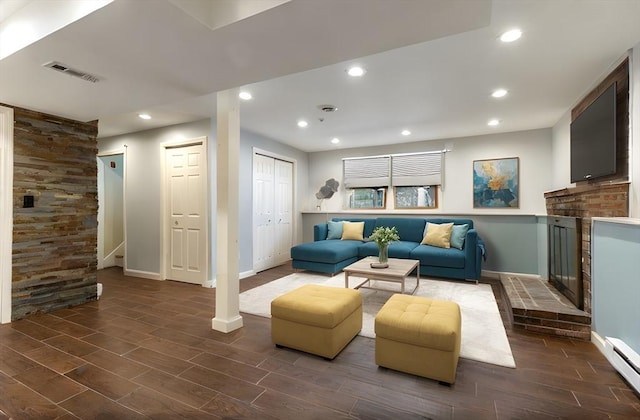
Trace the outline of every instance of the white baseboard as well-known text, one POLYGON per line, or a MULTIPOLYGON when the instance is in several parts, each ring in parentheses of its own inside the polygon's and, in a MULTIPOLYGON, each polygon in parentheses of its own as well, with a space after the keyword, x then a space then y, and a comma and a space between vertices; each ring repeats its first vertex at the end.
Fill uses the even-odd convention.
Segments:
POLYGON ((155 280, 162 280, 160 273, 147 272, 145 271, 127 269, 124 272, 125 275, 135 277, 150 279, 155 280))
POLYGON ((125 244, 123 240, 110 254, 104 257, 103 262, 103 267, 106 268, 116 266, 122 267, 122 259, 115 257, 118 255, 123 255, 125 250, 125 244))
POLYGON ((499 272, 485 270, 481 270, 481 277, 485 277, 495 279, 499 279, 501 273, 499 272))
POLYGON ((239 279, 242 279, 253 276, 257 274, 254 270, 250 270, 240 273, 239 274, 239 279))
POLYGON ((239 315, 231 319, 212 318, 212 329, 218 331, 225 333, 231 332, 240 328, 243 327, 243 318, 239 315))
POLYGON ((505 272, 485 270, 481 270, 481 276, 484 277, 495 279, 499 279, 501 275, 520 276, 534 277, 543 280, 545 279, 541 276, 537 274, 520 273, 512 272, 505 272))
POLYGON ((591 333, 591 341, 606 358, 605 347, 605 339, 600 336, 599 334, 592 330, 591 333))
MULTIPOLYGON (((246 278, 253 276, 257 274, 254 270, 249 270, 238 274, 240 280, 246 278)), ((202 287, 215 288, 217 284, 217 279, 214 278, 205 282, 206 283, 202 285, 204 286, 202 287)))
POLYGON ((604 355, 607 360, 626 381, 634 388, 636 392, 640 393, 640 356, 622 340, 614 337, 607 337, 603 340, 601 336, 596 333, 592 332, 592 341, 596 346, 604 355))

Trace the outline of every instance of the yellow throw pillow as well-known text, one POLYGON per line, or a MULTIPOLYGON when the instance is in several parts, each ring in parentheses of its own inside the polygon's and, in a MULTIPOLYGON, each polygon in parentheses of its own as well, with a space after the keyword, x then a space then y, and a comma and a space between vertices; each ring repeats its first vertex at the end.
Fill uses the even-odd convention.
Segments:
POLYGON ((344 221, 343 224, 343 231, 341 239, 344 240, 363 240, 364 222, 348 222, 344 221))
POLYGON ((450 248, 450 241, 453 223, 437 224, 427 222, 424 237, 421 244, 424 244, 444 248, 450 248))

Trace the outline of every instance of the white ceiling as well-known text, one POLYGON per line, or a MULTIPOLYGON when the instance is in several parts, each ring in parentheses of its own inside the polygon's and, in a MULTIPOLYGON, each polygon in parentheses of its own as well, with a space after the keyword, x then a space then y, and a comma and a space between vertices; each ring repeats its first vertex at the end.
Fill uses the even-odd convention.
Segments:
MULTIPOLYGON (((215 116, 215 91, 240 87, 251 92, 254 99, 241 104, 241 127, 306 151, 316 151, 552 127, 640 38, 640 0, 290 0, 153 0, 117 0, 0 60, 0 102, 84 121, 98 119, 100 138, 215 116), (41 65, 54 60, 102 78, 94 84, 45 68, 41 65), (513 44, 503 44, 496 39, 504 30, 519 26, 524 36, 513 44), (367 71, 363 78, 349 78, 344 71, 350 64, 361 64, 367 71), (498 87, 509 89, 509 96, 496 101, 489 93, 498 87), (323 103, 339 107, 335 113, 324 113, 316 108, 323 103), (497 128, 485 125, 493 117, 503 121, 497 128), (302 118, 310 122, 306 129, 297 128, 296 121, 302 118), (154 117, 146 122, 136 117, 142 111, 154 117), (408 137, 399 135, 405 127, 413 133, 408 137), (329 142, 335 136, 342 140, 337 146, 329 142)), ((0 0, 0 30, 26 10, 24 4, 41 6, 49 0, 0 0)))

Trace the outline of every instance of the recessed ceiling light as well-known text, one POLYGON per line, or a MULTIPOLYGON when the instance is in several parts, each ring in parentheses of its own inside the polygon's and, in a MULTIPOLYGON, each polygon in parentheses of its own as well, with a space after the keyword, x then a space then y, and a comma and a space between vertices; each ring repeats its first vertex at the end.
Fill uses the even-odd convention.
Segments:
POLYGON ((239 98, 243 100, 248 100, 252 99, 252 97, 251 93, 244 91, 243 91, 239 93, 239 98))
POLYGON ((331 141, 332 144, 336 144, 340 143, 340 139, 336 137, 337 138, 333 138, 331 141))
POLYGON ((362 67, 357 66, 353 66, 348 69, 347 72, 350 75, 348 76, 356 77, 360 77, 364 75, 365 71, 362 67))
POLYGON ((500 40, 507 43, 515 41, 519 39, 522 35, 522 31, 519 29, 513 29, 503 33, 500 37, 500 40))
POLYGON ((492 119, 488 121, 487 125, 491 126, 495 126, 499 125, 501 121, 497 119, 492 119))
POLYGON ((148 114, 138 114, 139 118, 146 120, 150 120, 151 118, 152 117, 148 114))
POLYGON ((308 126, 308 122, 304 120, 299 120, 297 123, 298 127, 303 128, 307 127, 308 126))
POLYGON ((494 90, 491 94, 491 96, 495 98, 501 98, 507 95, 508 91, 505 89, 502 88, 494 90))
POLYGON ((404 129, 406 130, 404 130, 400 133, 404 136, 409 136, 411 133, 411 131, 404 129))

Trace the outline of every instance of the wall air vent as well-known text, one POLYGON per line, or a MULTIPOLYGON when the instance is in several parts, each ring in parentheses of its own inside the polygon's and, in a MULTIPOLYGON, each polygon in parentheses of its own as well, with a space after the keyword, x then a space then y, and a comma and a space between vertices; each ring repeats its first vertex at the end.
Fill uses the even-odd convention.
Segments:
POLYGON ((97 76, 75 69, 69 67, 59 62, 53 61, 44 64, 44 66, 71 76, 76 77, 89 82, 96 83, 102 79, 97 76))

